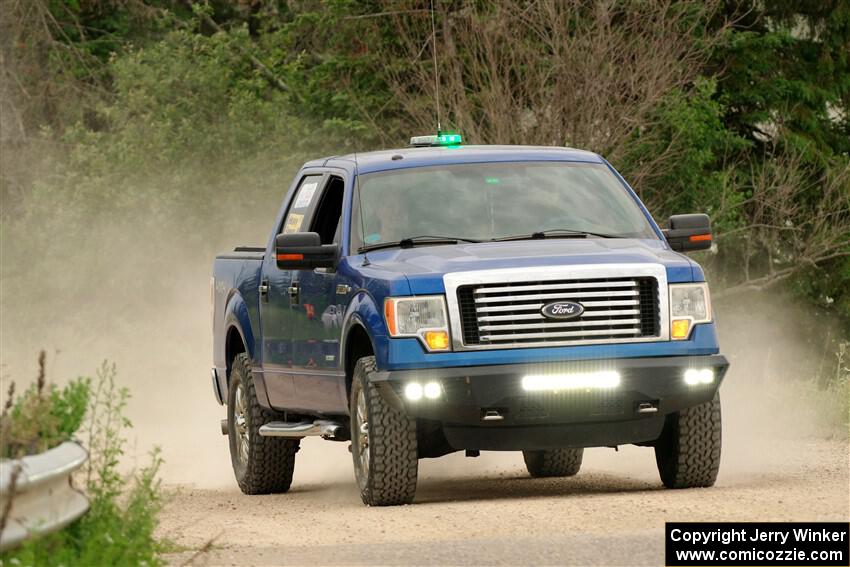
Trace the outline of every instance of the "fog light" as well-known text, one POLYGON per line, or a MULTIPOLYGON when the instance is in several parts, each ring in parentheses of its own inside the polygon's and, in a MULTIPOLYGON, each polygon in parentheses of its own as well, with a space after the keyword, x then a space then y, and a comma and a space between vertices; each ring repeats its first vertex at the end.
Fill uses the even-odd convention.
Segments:
POLYGON ((711 384, 714 380, 714 373, 712 369, 687 369, 684 374, 684 380, 687 385, 711 384))
POLYGON ((439 398, 442 392, 442 389, 439 383, 435 382, 427 382, 424 387, 424 394, 426 398, 433 400, 439 398))
POLYGON ((552 375, 528 375, 522 378, 522 388, 527 391, 542 391, 547 390, 551 391, 583 389, 601 389, 614 388, 620 385, 621 378, 619 373, 615 371, 602 371, 598 372, 552 375))
POLYGON ((413 382, 406 385, 404 390, 405 396, 408 400, 413 401, 419 401, 423 396, 423 390, 422 386, 418 383, 413 382))

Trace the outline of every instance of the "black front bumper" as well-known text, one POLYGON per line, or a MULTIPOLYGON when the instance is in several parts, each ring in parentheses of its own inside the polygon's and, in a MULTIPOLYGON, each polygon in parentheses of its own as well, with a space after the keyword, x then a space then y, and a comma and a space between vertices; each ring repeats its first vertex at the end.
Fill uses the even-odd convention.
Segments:
POLYGON ((388 403, 412 416, 440 423, 446 439, 454 449, 509 450, 604 446, 649 442, 660 437, 666 415, 712 400, 729 366, 726 358, 720 355, 635 358, 582 361, 375 372, 371 377, 388 403), (526 392, 522 387, 522 377, 531 374, 563 374, 616 370, 622 378, 617 388, 572 390, 555 392, 526 392), (442 396, 436 400, 407 401, 403 395, 405 385, 411 382, 425 383, 436 380, 442 387, 442 396), (687 385, 683 374, 690 368, 712 368, 715 378, 711 384, 687 385))

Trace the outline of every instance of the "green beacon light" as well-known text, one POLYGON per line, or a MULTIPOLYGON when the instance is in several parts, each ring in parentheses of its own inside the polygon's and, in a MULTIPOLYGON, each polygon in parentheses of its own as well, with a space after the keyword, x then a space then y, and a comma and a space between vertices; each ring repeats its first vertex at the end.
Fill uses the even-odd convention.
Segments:
POLYGON ((432 147, 455 146, 462 144, 462 137, 459 133, 445 132, 439 132, 435 135, 413 136, 410 140, 410 145, 416 147, 432 147))

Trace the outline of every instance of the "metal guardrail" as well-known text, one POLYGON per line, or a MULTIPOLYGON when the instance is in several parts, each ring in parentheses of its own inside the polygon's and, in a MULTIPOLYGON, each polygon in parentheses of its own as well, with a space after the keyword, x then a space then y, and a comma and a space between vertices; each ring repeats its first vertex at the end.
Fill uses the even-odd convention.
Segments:
POLYGON ((29 538, 59 530, 84 514, 89 508, 88 498, 71 486, 71 474, 86 462, 89 454, 78 443, 66 442, 43 453, 16 460, 4 460, 0 462, 0 512, 5 508, 8 498, 12 498, 12 507, 5 526, 0 534, 0 552, 12 548, 29 538), (14 483, 14 494, 10 493, 14 483))

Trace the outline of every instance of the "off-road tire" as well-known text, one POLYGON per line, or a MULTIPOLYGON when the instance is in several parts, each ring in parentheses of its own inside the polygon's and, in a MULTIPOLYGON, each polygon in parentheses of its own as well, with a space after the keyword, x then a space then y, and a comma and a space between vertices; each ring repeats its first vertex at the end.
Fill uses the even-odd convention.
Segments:
POLYGON ((710 487, 715 483, 719 468, 721 455, 721 405, 718 391, 712 400, 667 416, 663 432, 655 444, 656 462, 662 482, 668 488, 710 487))
POLYGON ((368 376, 377 370, 374 355, 357 360, 353 374, 350 403, 352 451, 355 473, 363 502, 370 506, 391 506, 411 503, 415 495, 418 471, 416 420, 391 407, 384 399, 376 386, 369 381, 368 376), (358 398, 363 391, 366 415, 367 445, 365 449, 368 461, 368 470, 363 470, 361 463, 361 440, 358 422, 358 398))
POLYGON ((284 420, 284 415, 259 405, 251 371, 251 363, 246 353, 240 353, 234 360, 228 389, 227 426, 232 464, 237 483, 244 494, 267 494, 288 492, 292 481, 296 454, 299 450, 300 440, 269 437, 264 437, 259 434, 259 428, 267 422, 284 420), (245 419, 248 436, 248 455, 247 462, 243 463, 237 453, 238 443, 234 413, 236 392, 240 385, 244 385, 245 407, 245 419))
POLYGON ((560 448, 562 449, 526 451, 522 451, 527 470, 531 476, 536 478, 549 477, 564 477, 576 475, 579 471, 582 463, 583 453, 583 448, 560 448))

